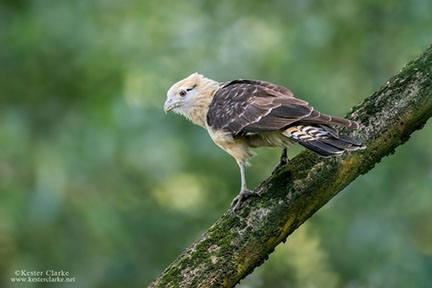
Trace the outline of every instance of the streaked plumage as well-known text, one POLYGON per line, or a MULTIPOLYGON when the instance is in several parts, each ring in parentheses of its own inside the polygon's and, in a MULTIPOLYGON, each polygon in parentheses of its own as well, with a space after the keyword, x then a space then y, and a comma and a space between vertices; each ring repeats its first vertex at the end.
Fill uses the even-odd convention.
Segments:
POLYGON ((250 149, 262 146, 286 148, 295 142, 321 156, 341 155, 345 151, 362 149, 366 148, 362 143, 348 136, 340 135, 336 127, 345 127, 356 129, 360 126, 357 122, 342 118, 323 114, 315 110, 305 101, 293 97, 293 93, 287 88, 263 81, 253 80, 237 80, 221 83, 209 79, 199 74, 195 73, 173 85, 167 93, 167 100, 164 107, 166 112, 171 110, 184 116, 196 124, 208 130, 210 136, 216 144, 236 159, 241 170, 242 188, 235 207, 239 205, 243 197, 250 194, 246 187, 246 182, 244 174, 244 166, 249 164, 248 160, 256 154, 250 149))

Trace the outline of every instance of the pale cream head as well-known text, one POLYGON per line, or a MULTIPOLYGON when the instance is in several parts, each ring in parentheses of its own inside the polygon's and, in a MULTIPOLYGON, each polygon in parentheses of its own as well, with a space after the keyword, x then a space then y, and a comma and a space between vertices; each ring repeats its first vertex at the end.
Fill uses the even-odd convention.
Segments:
POLYGON ((198 73, 194 73, 186 78, 174 84, 167 92, 167 99, 164 105, 165 112, 173 111, 184 116, 196 124, 205 127, 205 118, 210 104, 214 94, 220 86, 218 82, 209 79, 198 73))
POLYGON ((177 113, 183 114, 181 112, 186 109, 193 104, 197 91, 197 87, 204 77, 201 74, 195 73, 182 80, 176 83, 168 90, 167 95, 167 99, 165 103, 164 108, 165 112, 168 112, 172 110, 177 113))

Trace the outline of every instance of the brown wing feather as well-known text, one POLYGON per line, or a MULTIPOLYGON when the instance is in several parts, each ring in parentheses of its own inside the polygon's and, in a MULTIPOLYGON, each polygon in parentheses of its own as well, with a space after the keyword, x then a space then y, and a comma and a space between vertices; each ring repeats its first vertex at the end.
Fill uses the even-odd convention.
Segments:
MULTIPOLYGON (((238 84, 249 84, 261 86, 276 93, 279 93, 288 97, 293 97, 293 93, 288 88, 274 84, 270 82, 258 80, 250 80, 239 79, 231 81, 222 83, 222 87, 227 87, 231 85, 238 84)), ((299 99, 303 103, 307 104, 308 103, 304 101, 299 99)))
POLYGON ((330 124, 355 128, 359 126, 357 123, 346 119, 322 114, 314 110, 307 102, 300 99, 294 98, 292 92, 286 88, 268 82, 253 80, 236 80, 222 84, 224 85, 216 92, 210 105, 207 117, 207 122, 210 127, 215 130, 225 130, 230 132, 235 136, 251 132, 267 132, 280 130, 300 120, 305 123, 330 124))

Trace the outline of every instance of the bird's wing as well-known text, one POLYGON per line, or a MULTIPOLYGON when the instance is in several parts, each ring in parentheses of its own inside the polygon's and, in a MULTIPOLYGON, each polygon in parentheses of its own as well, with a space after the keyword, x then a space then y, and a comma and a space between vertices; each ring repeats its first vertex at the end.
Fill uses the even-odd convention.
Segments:
POLYGON ((233 136, 237 136, 250 132, 268 132, 280 130, 285 128, 291 124, 296 122, 324 124, 331 124, 348 127, 357 128, 358 124, 356 122, 341 118, 322 114, 316 111, 305 101, 295 98, 290 90, 284 87, 267 82, 254 80, 235 80, 223 84, 221 88, 216 92, 208 110, 207 118, 207 122, 210 127, 215 130, 223 130, 231 132, 233 136))

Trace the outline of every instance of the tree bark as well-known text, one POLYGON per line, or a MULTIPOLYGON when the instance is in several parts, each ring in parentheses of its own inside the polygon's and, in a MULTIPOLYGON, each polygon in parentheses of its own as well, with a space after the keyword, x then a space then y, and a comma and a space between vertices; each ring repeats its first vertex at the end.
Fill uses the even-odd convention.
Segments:
POLYGON ((255 189, 263 196, 248 199, 237 212, 228 211, 197 240, 178 257, 149 287, 232 287, 266 260, 278 244, 285 240, 291 233, 340 191, 358 176, 366 173, 385 156, 394 153, 396 147, 407 141, 413 132, 423 127, 432 114, 432 45, 424 53, 409 63, 396 75, 377 91, 353 108, 347 117, 357 121, 361 124, 358 130, 344 133, 359 139, 367 145, 367 149, 344 154, 339 157, 321 158, 308 151, 302 152, 255 189))

